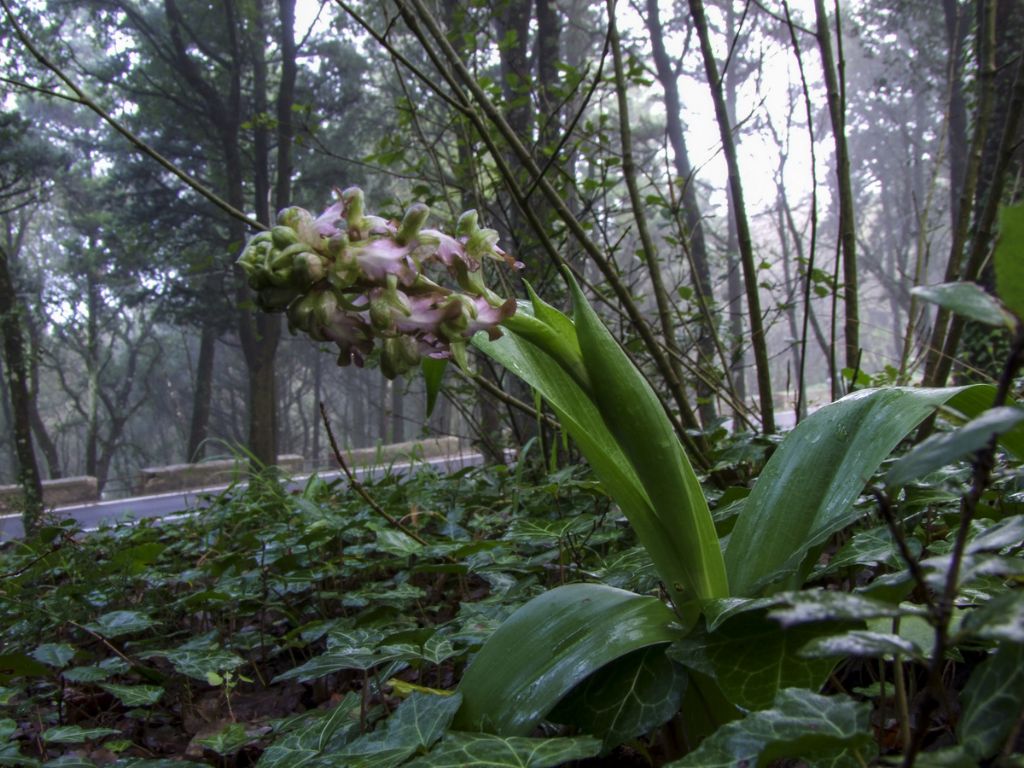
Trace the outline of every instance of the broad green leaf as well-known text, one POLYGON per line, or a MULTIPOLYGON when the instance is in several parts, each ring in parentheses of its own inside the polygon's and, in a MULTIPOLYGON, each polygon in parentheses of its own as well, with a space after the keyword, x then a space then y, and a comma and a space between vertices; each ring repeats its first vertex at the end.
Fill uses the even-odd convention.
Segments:
MULTIPOLYGON (((702 488, 660 400, 645 378, 628 357, 591 307, 574 281, 570 281, 573 297, 573 317, 594 400, 603 419, 631 463, 674 550, 677 563, 667 587, 699 601, 728 597, 730 593, 717 533, 702 488)), ((673 593, 678 610, 685 604, 673 593)))
POLYGON ((436 405, 437 398, 440 392, 447 363, 447 359, 440 359, 424 356, 421 365, 422 373, 426 391, 426 415, 428 419, 432 414, 436 405))
POLYGON ((117 729, 98 727, 94 728, 86 728, 74 725, 52 727, 42 733, 42 739, 48 743, 74 744, 97 740, 109 736, 122 734, 117 729))
MULTIPOLYGON (((96 768, 96 763, 89 759, 81 756, 70 754, 52 759, 43 764, 42 768, 96 768)), ((4 764, 1 757, 0 764, 4 764)))
MULTIPOLYGON (((557 414, 560 423, 578 445, 606 491, 618 503, 671 593, 672 574, 678 569, 678 555, 673 549, 671 540, 655 515, 653 508, 634 470, 602 419, 591 399, 565 370, 547 354, 514 332, 508 332, 496 341, 488 341, 485 334, 479 334, 473 339, 476 346, 538 391, 557 414)), ((687 597, 676 592, 681 601, 687 597)))
POLYGON ((825 543, 828 538, 860 517, 862 512, 851 507, 876 468, 910 431, 940 406, 957 398, 970 387, 941 389, 888 388, 858 391, 815 412, 790 432, 764 468, 737 519, 725 552, 731 590, 735 596, 752 596, 767 587, 786 582, 798 588, 811 564, 807 562, 809 552, 825 543))
MULTIPOLYGON (((994 385, 974 385, 963 388, 945 404, 942 410, 944 418, 960 426, 981 415, 993 406, 996 390, 994 385), (957 418, 958 413, 962 418, 957 418)), ((1019 461, 1024 461, 1024 423, 999 436, 999 445, 1019 461)), ((1008 399, 1006 405, 1017 405, 1013 401, 1008 399)))
POLYGON ((164 690, 161 686, 143 685, 126 685, 109 683, 100 685, 100 687, 115 696, 127 707, 145 707, 154 705, 163 695, 164 690))
POLYGON ((665 768, 764 768, 783 758, 800 758, 812 764, 826 760, 832 765, 854 768, 869 764, 877 751, 870 725, 871 704, 854 701, 844 696, 822 696, 801 688, 791 688, 778 692, 771 709, 751 713, 743 719, 726 724, 683 759, 668 764, 665 768))
POLYGON ((452 732, 448 734, 429 754, 418 758, 407 764, 409 768, 550 768, 594 756, 600 751, 601 743, 598 739, 587 737, 565 738, 550 738, 502 737, 494 735, 452 732))
POLYGON ((920 753, 915 760, 915 768, 978 768, 977 760, 965 752, 962 747, 956 746, 920 753))
POLYGON ((77 652, 73 646, 65 643, 46 643, 37 647, 32 653, 32 657, 41 662, 55 668, 60 669, 66 666, 71 660, 77 652))
POLYGON ((989 758, 997 753, 1016 724, 1024 707, 1024 643, 1005 643, 974 670, 961 695, 963 711, 957 730, 960 743, 966 752, 978 760, 989 758))
POLYGON ((996 276, 996 289, 1004 304, 1020 318, 1024 320, 1024 202, 1016 205, 1003 207, 1000 213, 999 233, 993 256, 996 276))
POLYGON ((1024 591, 1014 590, 998 596, 970 612, 965 619, 962 625, 963 632, 981 638, 1011 643, 1024 644, 1024 591))
POLYGON ((1007 548, 1020 546, 1024 541, 1024 516, 1017 515, 997 522, 971 538, 968 543, 965 551, 969 554, 974 554, 982 552, 998 552, 1007 548))
POLYGON ((453 727, 459 730, 479 730, 505 735, 525 735, 571 690, 597 669, 637 649, 670 642, 679 637, 674 615, 660 600, 597 584, 572 584, 548 591, 519 608, 492 635, 470 664, 458 688, 464 699, 453 727))
POLYGON ((762 709, 771 705, 777 693, 783 688, 800 687, 816 690, 822 685, 835 665, 835 659, 806 659, 798 652, 809 641, 826 634, 835 634, 837 623, 808 624, 785 628, 762 612, 745 612, 727 620, 711 633, 699 630, 675 643, 668 651, 668 655, 685 666, 714 679, 730 702, 745 709, 762 709))
POLYGON ((443 736, 461 704, 461 695, 441 696, 420 693, 414 693, 403 702, 379 731, 359 737, 336 754, 354 768, 382 768, 401 764, 416 751, 428 749, 443 736))
POLYGON ((306 766, 320 765, 320 759, 327 750, 340 748, 347 741, 348 734, 359 727, 360 696, 349 692, 336 707, 325 711, 317 711, 301 716, 276 739, 262 754, 257 764, 257 768, 302 768, 306 766), (341 741, 337 746, 334 741, 341 741))
POLYGON ((1010 319, 995 298, 989 294, 978 284, 971 282, 953 282, 929 286, 919 286, 912 289, 913 294, 924 300, 938 305, 950 311, 981 323, 992 326, 1010 326, 1010 319))
POLYGON ((800 655, 806 658, 853 657, 878 658, 898 655, 912 659, 923 660, 925 655, 920 647, 913 641, 893 634, 858 630, 851 630, 845 633, 812 639, 801 649, 800 655))
POLYGON ((16 731, 18 727, 16 722, 12 719, 8 718, 2 718, 0 721, 0 742, 9 741, 16 731))
POLYGON ((147 614, 137 611, 121 610, 107 613, 97 618, 94 622, 87 624, 86 628, 104 637, 110 638, 146 630, 153 626, 154 622, 147 614))
POLYGON ((652 731, 669 720, 678 711, 686 683, 686 676, 681 667, 669 660, 663 647, 653 646, 636 651, 616 660, 596 672, 575 689, 550 713, 549 720, 576 726, 578 731, 602 737, 605 750, 652 731))
POLYGON ((892 487, 902 486, 948 464, 968 456, 987 446, 994 437, 1008 432, 1024 421, 1024 408, 1014 407, 1002 407, 991 409, 959 428, 951 432, 934 434, 922 442, 893 465, 886 477, 886 484, 892 487))
POLYGON ((27 766, 33 768, 37 768, 41 765, 37 759, 27 757, 21 754, 18 744, 14 742, 5 744, 0 743, 0 765, 7 766, 27 766))
POLYGON ((146 567, 155 562, 165 549, 165 545, 155 542, 149 542, 119 550, 112 555, 110 565, 113 569, 124 570, 130 573, 137 574, 142 573, 146 567))
POLYGON ((230 723, 216 733, 206 737, 196 739, 196 742, 223 756, 231 754, 248 744, 260 737, 248 734, 245 725, 241 723, 230 723))

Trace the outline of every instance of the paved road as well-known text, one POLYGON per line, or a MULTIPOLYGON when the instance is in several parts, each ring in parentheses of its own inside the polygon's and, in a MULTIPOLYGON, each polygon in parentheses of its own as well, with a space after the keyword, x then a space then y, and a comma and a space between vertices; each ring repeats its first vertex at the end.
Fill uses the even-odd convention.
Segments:
MULTIPOLYGON (((73 517, 84 530, 94 530, 102 525, 131 519, 154 518, 172 518, 193 513, 207 505, 209 497, 225 490, 229 485, 220 486, 147 496, 72 505, 55 508, 54 513, 63 517, 73 517)), ((477 452, 424 459, 413 462, 399 462, 386 466, 364 467, 355 469, 356 476, 362 480, 379 478, 387 474, 406 474, 428 465, 442 472, 452 472, 467 466, 480 466, 484 458, 477 452)), ((23 530, 20 515, 0 515, 0 542, 23 537, 23 530)), ((289 488, 295 490, 303 488, 309 476, 299 476, 290 481, 289 488)), ((338 470, 318 473, 321 478, 329 482, 342 475, 338 470)))

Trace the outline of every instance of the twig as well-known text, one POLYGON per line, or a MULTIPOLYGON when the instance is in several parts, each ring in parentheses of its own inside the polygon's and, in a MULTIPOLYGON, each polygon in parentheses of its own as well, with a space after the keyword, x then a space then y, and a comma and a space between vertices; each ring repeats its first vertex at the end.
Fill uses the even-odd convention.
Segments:
POLYGON ((374 511, 385 519, 390 524, 423 546, 428 546, 427 542, 415 532, 405 526, 398 520, 381 507, 366 490, 347 465, 339 448, 327 414, 325 405, 322 400, 319 404, 319 409, 333 455, 347 478, 350 485, 356 492, 374 511))
POLYGON ((876 488, 871 491, 877 502, 888 527, 895 540, 901 556, 907 565, 912 577, 928 605, 929 611, 934 614, 937 608, 930 594, 925 576, 917 559, 910 550, 905 535, 894 514, 890 497, 882 488, 876 488))

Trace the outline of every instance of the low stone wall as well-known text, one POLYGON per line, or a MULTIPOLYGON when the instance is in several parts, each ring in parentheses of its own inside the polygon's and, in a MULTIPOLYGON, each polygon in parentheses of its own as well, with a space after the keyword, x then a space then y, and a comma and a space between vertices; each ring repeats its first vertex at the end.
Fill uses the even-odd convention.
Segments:
MULTIPOLYGON (((347 450, 343 452, 345 460, 352 467, 360 467, 378 465, 455 455, 461 451, 460 438, 450 436, 382 445, 376 447, 347 450)), ((335 463, 332 456, 329 463, 335 463)))
MULTIPOLYGON (((98 484, 95 477, 81 476, 42 481, 44 507, 51 508, 99 500, 98 484)), ((9 513, 23 510, 23 492, 20 485, 0 485, 0 512, 9 513)))
MULTIPOLYGON (((244 479, 248 464, 244 460, 226 459, 197 463, 181 464, 139 469, 136 482, 132 489, 134 495, 143 496, 184 490, 227 485, 233 482, 244 479)), ((278 457, 277 465, 287 474, 292 475, 300 473, 304 465, 304 459, 301 455, 289 454, 278 457)))

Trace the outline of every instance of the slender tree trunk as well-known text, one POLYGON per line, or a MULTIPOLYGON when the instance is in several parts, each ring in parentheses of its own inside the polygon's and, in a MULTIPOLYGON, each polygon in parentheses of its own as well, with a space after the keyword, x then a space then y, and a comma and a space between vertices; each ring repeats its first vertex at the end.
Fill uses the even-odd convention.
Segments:
MULTIPOLYGON (((672 66, 666 48, 657 0, 647 0, 646 23, 650 38, 657 75, 665 95, 666 123, 667 137, 672 148, 675 170, 682 187, 681 192, 683 214, 689 239, 689 252, 691 259, 691 283, 701 310, 701 319, 697 342, 697 347, 700 367, 709 373, 713 371, 716 347, 717 325, 713 308, 714 296, 702 215, 697 199, 695 178, 689 157, 681 117, 681 103, 676 72, 672 66)), ((712 387, 699 377, 696 383, 698 409, 702 422, 706 428, 716 416, 712 387)), ((726 370, 727 388, 732 390, 730 372, 726 370)))
MULTIPOLYGON (((839 232, 843 265, 845 366, 854 370, 859 364, 860 351, 859 332, 859 301, 855 225, 849 154, 845 131, 846 124, 844 90, 842 79, 844 65, 841 56, 837 64, 832 45, 832 34, 823 0, 815 0, 816 31, 826 89, 829 112, 835 146, 837 183, 839 202, 839 232)), ((835 19, 837 43, 841 45, 840 19, 835 19)), ((838 3, 835 10, 838 15, 838 3)))
POLYGON ((201 460, 205 451, 204 443, 207 437, 210 417, 217 332, 212 324, 207 323, 201 329, 199 352, 196 370, 192 414, 185 459, 190 463, 201 460))
POLYGON ((739 166, 732 128, 727 112, 721 80, 711 44, 707 21, 702 0, 689 0, 689 5, 696 30, 699 36, 706 74, 715 108, 721 141, 729 172, 729 188, 732 194, 734 214, 748 307, 750 315, 751 341, 755 362, 762 427, 765 433, 775 433, 774 407, 768 355, 760 305, 759 290, 751 236, 745 206, 739 166))
MULTIPOLYGON (((99 315, 101 303, 98 280, 90 254, 86 270, 86 350, 87 402, 86 407, 87 419, 86 452, 85 471, 88 476, 98 477, 99 439, 99 386, 99 370, 100 366, 99 353, 99 315)), ((95 240, 90 236, 90 251, 96 248, 95 240)))
POLYGON ((18 481, 24 492, 23 527, 28 535, 39 526, 43 506, 41 479, 33 447, 30 413, 30 398, 24 339, 20 320, 21 308, 18 303, 6 249, 0 246, 0 330, 3 336, 4 366, 13 422, 15 455, 18 467, 18 481))

